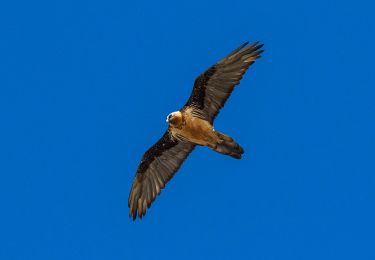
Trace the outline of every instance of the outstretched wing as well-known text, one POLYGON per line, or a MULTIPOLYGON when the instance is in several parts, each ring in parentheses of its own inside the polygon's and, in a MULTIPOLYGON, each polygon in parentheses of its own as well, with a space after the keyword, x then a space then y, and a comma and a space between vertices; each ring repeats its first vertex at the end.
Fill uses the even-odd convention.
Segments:
POLYGON ((234 87, 239 83, 249 66, 254 63, 256 59, 260 58, 263 50, 260 50, 263 45, 256 41, 254 44, 247 46, 248 42, 246 42, 217 63, 208 69, 195 80, 194 87, 191 96, 183 108, 193 107, 196 111, 194 112, 212 123, 219 111, 224 105, 231 93, 234 87))
POLYGON ((148 150, 145 153, 141 161, 131 188, 128 201, 129 211, 129 215, 134 221, 137 216, 137 213, 140 218, 146 214, 146 210, 160 193, 167 183, 173 176, 196 145, 192 144, 192 143, 180 141, 172 137, 168 130, 162 138, 148 150))

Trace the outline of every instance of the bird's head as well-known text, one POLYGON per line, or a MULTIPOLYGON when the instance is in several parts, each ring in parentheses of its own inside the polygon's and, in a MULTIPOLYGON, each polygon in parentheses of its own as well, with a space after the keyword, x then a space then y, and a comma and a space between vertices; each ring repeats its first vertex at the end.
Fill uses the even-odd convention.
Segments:
POLYGON ((166 121, 169 125, 177 127, 177 126, 181 125, 183 120, 182 113, 180 111, 176 111, 171 113, 167 116, 166 121))

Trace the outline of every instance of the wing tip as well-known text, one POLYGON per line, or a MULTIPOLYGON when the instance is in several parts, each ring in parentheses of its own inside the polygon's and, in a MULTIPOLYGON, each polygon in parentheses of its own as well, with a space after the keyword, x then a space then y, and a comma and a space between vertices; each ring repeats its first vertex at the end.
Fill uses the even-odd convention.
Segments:
POLYGON ((244 50, 241 53, 245 55, 246 56, 250 56, 254 60, 258 59, 262 57, 261 54, 266 50, 262 49, 264 45, 263 43, 260 43, 260 41, 257 41, 255 42, 249 46, 244 50))
POLYGON ((241 48, 242 48, 249 44, 249 41, 244 42, 241 46, 241 48))
POLYGON ((137 218, 142 219, 146 214, 146 210, 140 210, 136 208, 132 207, 129 210, 129 212, 128 217, 132 219, 134 221, 136 221, 137 218))
POLYGON ((254 52, 258 50, 263 52, 265 50, 259 50, 263 48, 264 44, 264 43, 259 42, 261 41, 257 41, 255 42, 246 48, 248 49, 252 52, 254 52))
POLYGON ((137 176, 133 182, 130 192, 128 200, 129 214, 129 218, 132 218, 134 222, 138 216, 140 218, 146 214, 146 210, 143 207, 144 202, 142 202, 142 198, 141 194, 143 189, 141 185, 138 181, 137 176))
POLYGON ((137 214, 136 213, 134 214, 133 212, 129 211, 129 218, 131 218, 134 222, 136 219, 137 214))

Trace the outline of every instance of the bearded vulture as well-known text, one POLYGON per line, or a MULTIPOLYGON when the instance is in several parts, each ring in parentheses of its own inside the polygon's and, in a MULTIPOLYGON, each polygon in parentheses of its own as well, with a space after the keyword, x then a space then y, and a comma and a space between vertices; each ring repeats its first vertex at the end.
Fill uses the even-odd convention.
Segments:
POLYGON ((146 214, 146 210, 160 193, 167 183, 174 175, 187 157, 197 145, 206 146, 219 153, 240 159, 244 151, 242 147, 229 136, 213 129, 213 122, 219 111, 224 105, 236 85, 238 85, 244 74, 251 64, 253 64, 263 51, 261 49, 263 45, 256 42, 250 46, 247 41, 196 78, 192 92, 186 104, 178 111, 170 113, 167 117, 166 121, 169 126, 163 136, 150 148, 144 154, 136 173, 130 192, 128 200, 129 212, 129 216, 135 220, 137 216, 141 218, 146 214))

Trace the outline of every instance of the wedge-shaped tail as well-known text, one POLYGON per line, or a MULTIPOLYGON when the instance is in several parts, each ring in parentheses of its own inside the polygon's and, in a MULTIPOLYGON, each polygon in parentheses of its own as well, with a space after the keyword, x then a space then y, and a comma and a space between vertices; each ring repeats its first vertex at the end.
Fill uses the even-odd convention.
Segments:
POLYGON ((237 159, 241 159, 242 155, 244 152, 243 148, 236 142, 230 137, 222 133, 218 132, 216 132, 216 133, 219 138, 219 140, 214 146, 210 147, 210 148, 219 153, 230 156, 237 159))

